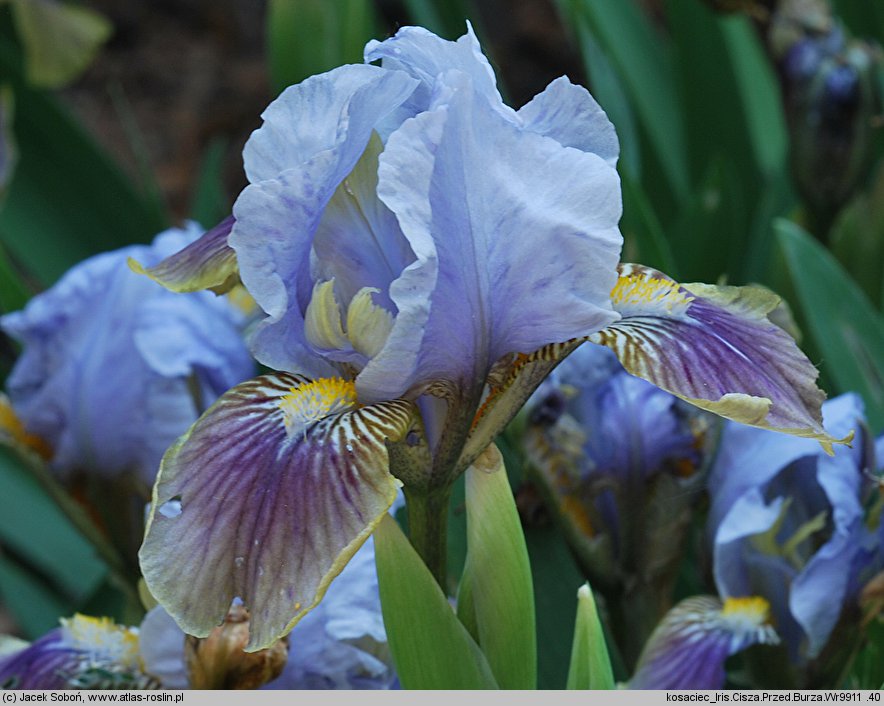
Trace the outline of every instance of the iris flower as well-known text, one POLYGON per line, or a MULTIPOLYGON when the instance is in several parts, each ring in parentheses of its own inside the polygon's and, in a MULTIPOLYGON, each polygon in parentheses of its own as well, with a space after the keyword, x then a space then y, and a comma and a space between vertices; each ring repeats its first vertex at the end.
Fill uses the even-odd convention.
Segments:
MULTIPOLYGON (((195 240, 203 231, 193 223, 182 229, 171 229, 157 236, 152 245, 131 246, 89 258, 72 268, 53 287, 32 299, 23 310, 0 317, 0 329, 22 343, 23 351, 7 381, 12 408, 23 428, 12 436, 36 446, 35 440, 42 440, 54 470, 63 477, 83 471, 106 479, 131 472, 147 490, 153 483, 162 454, 223 391, 255 374, 254 365, 242 338, 245 315, 225 299, 202 293, 177 297, 125 268, 128 256, 156 263, 195 240)), ((11 422, 0 426, 13 427, 17 424, 6 407, 11 422)))
POLYGON ((95 618, 78 614, 69 619, 62 619, 60 627, 49 632, 31 645, 0 658, 0 689, 160 689, 160 682, 146 672, 139 648, 138 629, 117 625, 107 618, 95 618))
POLYGON ((723 601, 711 596, 695 596, 684 600, 667 613, 646 644, 635 672, 628 685, 630 689, 672 690, 677 689, 721 689, 725 683, 725 663, 727 658, 755 644, 779 644, 779 638, 770 623, 770 606, 763 598, 755 596, 723 601))
MULTIPOLYGON (((708 484, 712 502, 708 523, 715 581, 722 598, 761 595, 771 604, 772 619, 781 638, 789 661, 799 674, 829 646, 853 645, 855 639, 834 636, 842 615, 854 610, 860 589, 880 567, 880 524, 866 517, 865 505, 877 490, 864 470, 874 469, 874 453, 866 433, 853 448, 838 448, 833 457, 824 454, 810 442, 728 423, 708 484)), ((863 425, 863 401, 855 394, 846 394, 827 402, 822 408, 827 424, 833 431, 843 433, 863 425)), ((803 676, 795 684, 813 688, 803 676)), ((848 621, 857 625, 857 616, 848 621)))
MULTIPOLYGON (((234 204, 232 217, 191 246, 154 267, 135 266, 177 292, 210 287, 221 292, 239 279, 265 314, 250 342, 255 358, 275 371, 232 388, 164 456, 140 558, 147 586, 188 634, 204 635, 221 620, 235 596, 252 609, 251 649, 258 649, 290 630, 322 597, 333 579, 377 525, 403 483, 412 518, 422 506, 441 518, 451 483, 488 445, 552 368, 587 337, 614 349, 628 370, 719 414, 833 443, 821 426, 816 371, 787 336, 766 319, 777 300, 752 290, 677 284, 651 269, 619 265, 621 204, 615 129, 587 91, 562 77, 517 112, 502 102, 492 70, 471 29, 454 43, 420 28, 408 27, 386 41, 367 44, 364 65, 345 65, 289 88, 263 112, 264 122, 244 148, 247 185, 234 204)), ((438 577, 438 554, 413 531, 412 538, 438 577)))

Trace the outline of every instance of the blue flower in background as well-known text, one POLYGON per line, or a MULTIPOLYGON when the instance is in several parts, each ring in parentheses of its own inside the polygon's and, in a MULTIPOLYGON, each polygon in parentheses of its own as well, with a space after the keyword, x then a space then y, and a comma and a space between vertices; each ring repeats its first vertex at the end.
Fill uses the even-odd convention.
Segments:
POLYGON ((749 597, 723 601, 711 596, 693 596, 682 601, 668 612, 652 634, 644 648, 635 672, 628 684, 629 689, 721 689, 726 682, 725 662, 731 656, 755 644, 777 644, 780 640, 769 623, 769 604, 761 597, 749 597))
MULTIPOLYGON (((771 604, 772 618, 793 666, 800 669, 821 655, 837 626, 843 610, 854 610, 858 592, 879 566, 880 537, 867 524, 864 507, 873 486, 866 471, 871 465, 868 440, 858 437, 852 448, 840 447, 831 457, 821 452, 819 446, 808 441, 728 423, 709 482, 711 501, 708 529, 712 549, 715 581, 722 598, 761 595, 771 604)), ((838 435, 863 424, 863 403, 857 395, 845 394, 823 405, 826 426, 838 435)))
POLYGON ((586 343, 565 359, 528 402, 524 447, 534 471, 530 477, 538 483, 586 577, 603 593, 616 627, 615 636, 628 663, 634 663, 646 639, 669 607, 675 577, 685 549, 685 537, 703 487, 703 470, 714 419, 659 388, 626 372, 609 349, 586 343))
POLYGON ((43 439, 52 450, 51 466, 64 475, 76 471, 111 476, 132 472, 148 487, 152 484, 165 449, 224 391, 254 374, 254 366, 241 335, 247 317, 226 299, 206 292, 179 297, 131 271, 125 263, 129 256, 156 263, 196 239, 203 232, 193 223, 185 229, 172 229, 159 235, 151 246, 132 246, 92 257, 74 267, 49 290, 33 298, 23 310, 2 316, 0 328, 21 343, 24 349, 6 383, 11 402, 26 431, 43 439))

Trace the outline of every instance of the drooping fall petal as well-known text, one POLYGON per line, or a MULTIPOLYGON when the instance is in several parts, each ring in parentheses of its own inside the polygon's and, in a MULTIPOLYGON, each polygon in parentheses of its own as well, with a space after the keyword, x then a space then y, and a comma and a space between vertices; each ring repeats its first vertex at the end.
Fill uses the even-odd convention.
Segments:
POLYGON ((401 400, 359 408, 352 383, 337 379, 310 379, 282 373, 262 376, 235 387, 219 399, 167 453, 161 466, 140 558, 145 579, 151 591, 187 633, 203 637, 224 618, 234 597, 239 597, 251 611, 249 650, 261 649, 289 631, 321 599, 329 585, 393 503, 399 483, 388 471, 386 440, 402 439, 415 422, 413 405, 401 400))
POLYGON ((765 290, 749 287, 733 287, 677 283, 658 271, 638 265, 620 265, 620 277, 612 293, 614 307, 623 318, 589 337, 590 341, 611 347, 628 371, 701 408, 742 423, 818 440, 829 453, 833 443, 848 443, 853 435, 837 439, 824 432, 820 409, 825 395, 815 384, 818 372, 789 335, 769 321, 768 314, 778 305, 778 298, 765 290))
POLYGON ((647 642, 629 687, 633 689, 721 689, 725 678, 724 662, 728 657, 754 644, 778 643, 778 637, 769 623, 769 606, 764 599, 757 597, 730 599, 723 603, 713 596, 696 596, 684 600, 668 612, 647 642))

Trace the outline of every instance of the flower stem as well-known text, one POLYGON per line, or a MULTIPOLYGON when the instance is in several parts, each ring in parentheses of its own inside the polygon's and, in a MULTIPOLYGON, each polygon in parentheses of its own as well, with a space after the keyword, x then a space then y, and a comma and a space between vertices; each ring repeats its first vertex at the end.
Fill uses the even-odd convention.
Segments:
POLYGON ((409 537, 411 543, 446 595, 448 595, 447 576, 447 536, 448 508, 451 491, 451 487, 427 489, 410 488, 406 486, 404 490, 405 494, 408 519, 409 537))

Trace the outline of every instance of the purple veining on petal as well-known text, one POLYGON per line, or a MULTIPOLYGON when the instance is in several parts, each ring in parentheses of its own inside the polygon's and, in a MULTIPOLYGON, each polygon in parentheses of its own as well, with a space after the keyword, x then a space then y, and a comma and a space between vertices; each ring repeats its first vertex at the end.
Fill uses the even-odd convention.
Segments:
POLYGON ((777 642, 776 636, 770 627, 753 615, 744 620, 734 620, 727 616, 721 602, 712 596, 696 596, 684 600, 667 614, 649 638, 629 685, 630 689, 672 690, 677 689, 720 689, 724 685, 725 675, 724 663, 727 658, 753 644, 777 642))
POLYGON ((614 350, 627 370, 696 405, 740 422, 817 439, 827 448, 834 442, 845 443, 851 438, 836 439, 827 434, 821 424, 820 406, 826 395, 814 385, 818 372, 789 336, 766 318, 778 301, 774 295, 756 288, 716 287, 708 285, 679 285, 653 269, 621 264, 621 277, 613 293, 616 308, 624 318, 589 338, 614 350))
POLYGON ((404 434, 413 420, 411 404, 395 401, 322 417, 287 431, 283 399, 310 382, 295 375, 266 375, 238 386, 223 396, 165 456, 154 494, 154 508, 139 557, 148 586, 187 633, 204 635, 224 617, 232 599, 240 596, 251 613, 250 649, 259 649, 283 635, 320 600, 328 585, 393 502, 398 482, 388 473, 385 440, 404 434), (181 503, 181 514, 171 518, 156 509, 177 498, 181 503))

